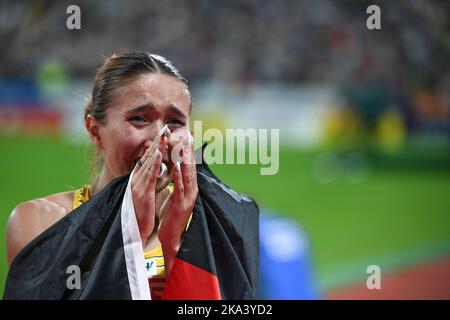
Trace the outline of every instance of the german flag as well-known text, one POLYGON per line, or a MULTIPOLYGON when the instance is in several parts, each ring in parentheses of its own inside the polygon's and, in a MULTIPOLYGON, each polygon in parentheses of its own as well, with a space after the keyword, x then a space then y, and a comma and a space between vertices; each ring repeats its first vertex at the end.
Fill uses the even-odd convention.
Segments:
MULTIPOLYGON (((36 238, 18 254, 11 265, 4 292, 4 299, 151 299, 145 267, 143 250, 138 229, 132 200, 129 174, 114 180, 98 194, 59 221, 36 238), (80 285, 76 288, 67 285, 74 265, 80 269, 80 285)), ((197 177, 199 192, 188 229, 185 233, 162 298, 167 299, 255 299, 257 295, 259 260, 259 211, 255 202, 246 196, 235 192, 216 177, 204 162, 197 164, 197 177)))

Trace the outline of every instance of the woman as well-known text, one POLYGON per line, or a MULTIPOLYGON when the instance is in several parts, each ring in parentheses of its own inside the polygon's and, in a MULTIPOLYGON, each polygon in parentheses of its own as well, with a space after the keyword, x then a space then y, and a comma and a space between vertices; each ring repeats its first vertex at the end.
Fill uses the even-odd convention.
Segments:
POLYGON ((137 221, 148 265, 157 266, 148 272, 153 298, 159 298, 163 290, 165 274, 169 274, 180 243, 181 236, 191 214, 198 191, 192 141, 189 131, 189 120, 191 108, 191 100, 186 81, 172 64, 161 56, 139 53, 113 56, 98 70, 93 87, 91 100, 85 110, 85 124, 90 138, 101 155, 103 165, 97 178, 89 185, 79 190, 62 192, 22 203, 14 209, 8 224, 7 247, 9 264, 30 241, 81 204, 98 193, 112 180, 134 170, 131 186, 137 221), (180 141, 184 141, 180 162, 174 163, 169 155, 180 141), (160 141, 158 134, 163 128, 168 128, 160 141), (168 186, 173 177, 174 182, 172 195, 168 186), (160 175, 160 167, 163 162, 167 169, 160 175), (158 147, 150 148, 155 139, 158 147))
POLYGON ((256 299, 259 259, 258 208, 253 200, 232 190, 220 181, 203 162, 195 165, 193 139, 189 131, 189 124, 192 101, 187 82, 170 62, 158 55, 143 53, 132 53, 110 57, 97 72, 92 91, 92 97, 85 110, 85 124, 91 140, 98 150, 102 166, 99 174, 92 183, 78 190, 63 192, 23 203, 15 208, 8 222, 7 250, 10 269, 5 288, 4 299, 161 299, 256 299), (80 285, 70 285, 66 269, 81 271, 80 285))

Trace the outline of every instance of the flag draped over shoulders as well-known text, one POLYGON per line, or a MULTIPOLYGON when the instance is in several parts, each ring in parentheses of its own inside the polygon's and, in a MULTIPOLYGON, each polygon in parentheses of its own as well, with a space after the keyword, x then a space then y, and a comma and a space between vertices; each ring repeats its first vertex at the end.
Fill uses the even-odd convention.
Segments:
MULTIPOLYGON (((99 193, 38 236, 17 255, 9 268, 3 299, 150 299, 142 246, 131 197, 130 174, 114 180, 99 193), (80 288, 73 288, 67 284, 74 270, 72 266, 80 269, 80 288)), ((237 193, 219 180, 204 162, 197 165, 197 179, 199 191, 189 226, 184 235, 163 295, 163 299, 254 299, 257 295, 259 260, 259 211, 255 202, 247 196, 237 193)))

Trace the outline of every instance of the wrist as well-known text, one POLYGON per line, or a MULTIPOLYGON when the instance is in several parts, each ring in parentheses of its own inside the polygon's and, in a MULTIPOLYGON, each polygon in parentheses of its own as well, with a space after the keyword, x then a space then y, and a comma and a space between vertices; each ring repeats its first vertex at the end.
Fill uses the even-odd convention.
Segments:
POLYGON ((140 224, 138 222, 138 227, 140 235, 141 240, 143 245, 145 245, 151 234, 151 230, 150 232, 147 227, 141 228, 140 224))
POLYGON ((177 237, 162 237, 160 236, 159 238, 162 248, 166 250, 167 253, 177 253, 180 245, 180 239, 177 237))
POLYGON ((171 273, 172 267, 175 261, 175 259, 179 249, 179 243, 173 242, 168 243, 166 242, 161 242, 162 252, 163 252, 165 268, 166 275, 168 278, 171 273))

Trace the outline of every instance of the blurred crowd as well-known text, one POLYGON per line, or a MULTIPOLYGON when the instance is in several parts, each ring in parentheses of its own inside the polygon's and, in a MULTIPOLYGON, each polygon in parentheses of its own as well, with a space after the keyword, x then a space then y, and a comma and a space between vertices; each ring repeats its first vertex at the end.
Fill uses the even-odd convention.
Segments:
POLYGON ((402 82, 426 82, 430 84, 441 81, 440 76, 448 77, 450 44, 448 15, 450 3, 445 1, 406 0, 380 2, 382 31, 371 31, 366 28, 366 8, 377 1, 352 0, 348 1, 321 0, 315 1, 284 0, 280 1, 260 0, 121 1, 4 1, 1 6, 0 25, 2 52, 1 73, 17 75, 32 72, 46 59, 51 58, 65 62, 74 74, 91 75, 100 62, 100 56, 127 50, 146 50, 159 52, 176 61, 184 72, 192 79, 216 77, 232 80, 335 81, 348 81, 356 78, 367 77, 395 84, 402 82), (69 4, 79 4, 82 15, 82 30, 69 32, 65 26, 67 16, 66 9, 69 4))

